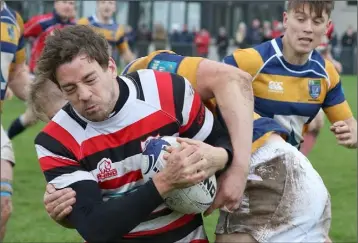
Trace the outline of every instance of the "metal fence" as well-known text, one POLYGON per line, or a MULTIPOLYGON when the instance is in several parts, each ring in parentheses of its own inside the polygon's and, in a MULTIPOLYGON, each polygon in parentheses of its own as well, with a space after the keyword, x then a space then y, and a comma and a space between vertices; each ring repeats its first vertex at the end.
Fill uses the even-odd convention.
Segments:
POLYGON ((340 52, 335 57, 337 60, 341 62, 343 69, 343 74, 348 75, 356 75, 357 73, 357 47, 353 48, 345 47, 346 48, 342 48, 340 52))

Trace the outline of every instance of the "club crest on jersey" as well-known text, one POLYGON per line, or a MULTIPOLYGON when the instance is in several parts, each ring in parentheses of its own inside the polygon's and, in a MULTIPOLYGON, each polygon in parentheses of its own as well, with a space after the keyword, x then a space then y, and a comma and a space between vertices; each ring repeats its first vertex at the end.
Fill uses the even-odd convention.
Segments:
POLYGON ((7 28, 9 38, 13 41, 14 39, 15 41, 15 27, 13 25, 9 25, 7 28))
POLYGON ((313 99, 317 99, 320 95, 321 91, 321 81, 319 80, 309 80, 308 82, 309 94, 313 99))
POLYGON ((102 181, 109 178, 114 177, 118 175, 117 169, 113 167, 112 161, 108 158, 104 158, 97 164, 98 172, 97 177, 98 181, 102 181))

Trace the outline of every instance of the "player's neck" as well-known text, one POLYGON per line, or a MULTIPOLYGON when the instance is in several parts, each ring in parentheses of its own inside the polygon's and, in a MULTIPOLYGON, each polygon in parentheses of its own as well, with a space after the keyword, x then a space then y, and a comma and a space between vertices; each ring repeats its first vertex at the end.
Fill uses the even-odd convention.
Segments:
POLYGON ((295 65, 304 65, 307 61, 309 57, 310 54, 300 54, 294 51, 290 46, 288 42, 287 44, 287 40, 283 37, 282 41, 283 43, 283 48, 282 52, 285 60, 289 63, 295 65))
POLYGON ((112 99, 112 103, 110 104, 110 108, 111 114, 110 112, 109 116, 110 118, 110 113, 111 115, 115 110, 117 102, 118 101, 120 96, 120 92, 119 83, 117 82, 115 82, 114 93, 114 98, 112 99))
POLYGON ((111 17, 107 18, 102 16, 101 14, 97 13, 96 16, 98 20, 101 24, 110 24, 112 19, 111 17))

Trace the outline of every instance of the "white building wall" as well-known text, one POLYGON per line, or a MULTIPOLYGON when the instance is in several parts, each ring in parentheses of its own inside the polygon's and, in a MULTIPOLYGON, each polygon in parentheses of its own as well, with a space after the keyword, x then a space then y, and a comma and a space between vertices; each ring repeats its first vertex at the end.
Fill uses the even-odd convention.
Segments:
POLYGON ((331 15, 332 20, 335 26, 335 30, 339 38, 341 37, 346 30, 349 25, 352 25, 355 30, 357 30, 357 6, 348 5, 346 1, 335 1, 335 8, 331 15))

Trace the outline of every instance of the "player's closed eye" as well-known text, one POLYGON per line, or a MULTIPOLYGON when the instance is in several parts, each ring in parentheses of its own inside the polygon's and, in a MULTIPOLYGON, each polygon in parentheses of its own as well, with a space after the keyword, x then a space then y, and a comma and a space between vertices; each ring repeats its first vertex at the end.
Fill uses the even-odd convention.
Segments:
POLYGON ((74 92, 76 88, 74 87, 70 87, 62 89, 64 90, 66 94, 70 94, 74 92))
POLYGON ((85 81, 85 83, 90 84, 95 83, 93 82, 97 79, 95 78, 91 78, 93 79, 89 79, 85 81))

